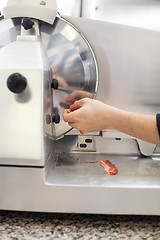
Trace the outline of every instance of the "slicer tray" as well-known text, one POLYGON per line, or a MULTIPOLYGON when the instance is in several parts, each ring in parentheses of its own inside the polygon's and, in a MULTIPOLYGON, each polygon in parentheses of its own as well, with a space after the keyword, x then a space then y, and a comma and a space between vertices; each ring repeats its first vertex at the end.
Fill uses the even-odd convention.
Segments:
POLYGON ((125 156, 111 155, 92 153, 73 153, 69 154, 63 153, 56 153, 47 163, 45 169, 45 183, 51 185, 60 185, 91 186, 106 187, 141 188, 160 188, 160 161, 152 160, 154 159, 141 156, 125 156), (110 160, 118 169, 118 175, 108 175, 100 164, 100 159, 106 160, 110 160))

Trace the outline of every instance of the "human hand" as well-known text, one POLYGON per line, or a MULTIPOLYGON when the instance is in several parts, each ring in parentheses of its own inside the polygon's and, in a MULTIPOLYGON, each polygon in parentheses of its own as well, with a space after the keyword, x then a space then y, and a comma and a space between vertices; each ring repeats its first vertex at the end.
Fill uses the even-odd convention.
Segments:
POLYGON ((63 113, 63 117, 64 121, 68 123, 71 127, 75 128, 83 134, 90 132, 100 131, 106 129, 113 129, 143 140, 150 142, 157 145, 160 145, 160 141, 158 132, 157 128, 156 117, 155 115, 141 114, 133 112, 129 112, 124 110, 121 110, 103 103, 99 101, 87 98, 85 98, 75 102, 74 104, 70 106, 70 109, 65 109, 63 113))
POLYGON ((114 108, 103 103, 97 100, 89 99, 90 98, 85 98, 75 102, 74 104, 70 106, 70 109, 65 109, 62 116, 63 116, 64 121, 68 123, 71 127, 75 128, 81 132, 83 134, 90 132, 100 131, 100 130, 108 128, 108 129, 111 128, 112 124, 112 118, 114 110, 114 108))

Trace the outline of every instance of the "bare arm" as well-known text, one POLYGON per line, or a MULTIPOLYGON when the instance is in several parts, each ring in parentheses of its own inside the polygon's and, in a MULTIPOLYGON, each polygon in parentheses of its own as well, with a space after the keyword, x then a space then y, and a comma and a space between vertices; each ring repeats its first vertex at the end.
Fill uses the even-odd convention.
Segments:
POLYGON ((108 105, 96 100, 85 98, 75 102, 68 110, 64 110, 63 117, 64 121, 68 122, 71 127, 78 129, 82 133, 86 133, 90 132, 99 131, 105 129, 112 129, 117 130, 132 136, 155 144, 160 145, 160 140, 157 128, 156 120, 156 116, 152 115, 147 115, 130 112, 118 109, 108 105))
POLYGON ((134 137, 139 138, 148 142, 154 143, 155 144, 160 145, 160 141, 158 131, 157 129, 156 116, 152 115, 148 115, 130 112, 120 110, 119 122, 118 122, 115 120, 114 122, 113 129, 123 132, 134 137))

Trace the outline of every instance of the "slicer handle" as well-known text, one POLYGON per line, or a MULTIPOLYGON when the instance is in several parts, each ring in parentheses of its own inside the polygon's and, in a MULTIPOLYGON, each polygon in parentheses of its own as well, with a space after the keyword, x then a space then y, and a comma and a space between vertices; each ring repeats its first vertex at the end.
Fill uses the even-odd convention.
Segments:
POLYGON ((19 73, 14 73, 10 75, 7 80, 7 86, 10 91, 14 93, 18 94, 22 93, 25 89, 27 85, 27 81, 25 77, 19 73))

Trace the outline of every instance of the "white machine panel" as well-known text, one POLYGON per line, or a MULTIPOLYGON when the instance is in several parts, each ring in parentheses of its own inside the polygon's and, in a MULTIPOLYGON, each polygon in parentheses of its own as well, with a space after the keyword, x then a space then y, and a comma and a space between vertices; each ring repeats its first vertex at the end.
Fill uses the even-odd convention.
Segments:
POLYGON ((41 61, 40 43, 26 42, 15 42, 0 50, 0 68, 1 76, 0 87, 1 91, 0 98, 0 113, 1 119, 0 130, 1 134, 0 143, 0 164, 10 164, 14 162, 16 164, 20 163, 21 164, 32 164, 42 164, 41 160, 44 153, 42 136, 43 132, 43 120, 42 109, 43 105, 42 96, 43 64, 41 61), (10 75, 17 72, 23 75, 27 80, 27 86, 23 93, 15 94, 7 88, 7 80, 10 75))

